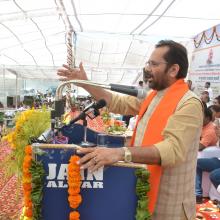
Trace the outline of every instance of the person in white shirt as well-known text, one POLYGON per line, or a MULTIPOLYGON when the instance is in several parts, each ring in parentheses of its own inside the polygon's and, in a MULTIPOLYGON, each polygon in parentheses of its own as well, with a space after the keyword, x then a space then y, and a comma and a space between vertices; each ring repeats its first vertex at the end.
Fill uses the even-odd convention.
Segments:
POLYGON ((210 88, 211 84, 210 82, 206 82, 205 85, 205 91, 208 91, 210 100, 211 102, 213 99, 213 92, 211 86, 210 88))
POLYGON ((202 102, 204 102, 208 108, 211 104, 210 97, 209 96, 209 92, 207 91, 203 91, 201 94, 200 98, 202 102))

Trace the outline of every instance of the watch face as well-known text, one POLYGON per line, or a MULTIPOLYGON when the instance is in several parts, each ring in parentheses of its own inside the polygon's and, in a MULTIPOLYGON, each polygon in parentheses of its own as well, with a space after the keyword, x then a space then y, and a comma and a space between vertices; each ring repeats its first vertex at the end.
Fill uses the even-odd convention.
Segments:
POLYGON ((126 147, 124 147, 124 161, 127 162, 131 162, 132 160, 132 156, 130 150, 126 147))
POLYGON ((131 162, 132 161, 132 157, 130 152, 128 152, 125 156, 125 161, 127 162, 131 162))
POLYGON ((130 162, 132 161, 132 158, 130 153, 127 157, 127 161, 130 162))

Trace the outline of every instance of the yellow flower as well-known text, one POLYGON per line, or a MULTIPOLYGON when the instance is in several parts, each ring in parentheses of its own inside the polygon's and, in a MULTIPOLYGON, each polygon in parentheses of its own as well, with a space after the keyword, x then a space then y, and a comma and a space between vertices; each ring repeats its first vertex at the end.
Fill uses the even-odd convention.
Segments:
POLYGON ((31 177, 24 177, 23 175, 22 180, 22 182, 25 183, 31 183, 31 177))
POLYGON ((2 137, 2 141, 7 141, 8 138, 7 135, 2 137))
POLYGON ((25 215, 24 220, 32 220, 32 218, 30 217, 26 217, 25 215))
POLYGON ((10 146, 13 150, 14 149, 16 148, 16 145, 13 143, 11 143, 10 146))

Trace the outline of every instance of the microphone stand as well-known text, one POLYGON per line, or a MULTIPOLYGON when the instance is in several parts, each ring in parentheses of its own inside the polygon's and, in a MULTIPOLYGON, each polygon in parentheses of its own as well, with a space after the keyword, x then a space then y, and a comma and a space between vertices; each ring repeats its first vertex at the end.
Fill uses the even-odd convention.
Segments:
POLYGON ((84 111, 81 119, 83 120, 83 125, 84 131, 83 140, 80 144, 81 147, 92 147, 96 146, 96 144, 91 142, 88 142, 87 139, 87 125, 86 114, 84 111))

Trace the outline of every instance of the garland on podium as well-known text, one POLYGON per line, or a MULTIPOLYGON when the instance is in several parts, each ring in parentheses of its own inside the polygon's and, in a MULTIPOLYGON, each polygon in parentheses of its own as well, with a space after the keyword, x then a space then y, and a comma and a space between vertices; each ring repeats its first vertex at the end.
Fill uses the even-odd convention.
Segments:
MULTIPOLYGON (((137 205, 135 168, 126 167, 125 163, 119 163, 114 166, 103 167, 93 173, 90 173, 86 170, 80 172, 81 176, 81 185, 80 194, 82 198, 82 202, 77 209, 80 214, 80 219, 83 220, 134 220, 135 218, 137 205)), ((40 155, 36 154, 35 157, 35 161, 42 161, 45 172, 43 183, 42 216, 43 220, 59 220, 70 219, 69 216, 70 212, 74 210, 70 208, 68 200, 68 185, 67 181, 69 160, 71 156, 75 154, 77 146, 75 144, 80 143, 83 137, 83 127, 77 124, 70 130, 63 131, 64 134, 69 137, 71 144, 66 145, 46 144, 33 144, 32 147, 35 148, 35 152, 41 152, 40 155)), ((108 143, 109 147, 119 147, 124 145, 124 137, 120 136, 108 136, 108 143)), ((97 134, 88 128, 88 140, 92 142, 96 142, 97 134)))

